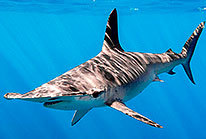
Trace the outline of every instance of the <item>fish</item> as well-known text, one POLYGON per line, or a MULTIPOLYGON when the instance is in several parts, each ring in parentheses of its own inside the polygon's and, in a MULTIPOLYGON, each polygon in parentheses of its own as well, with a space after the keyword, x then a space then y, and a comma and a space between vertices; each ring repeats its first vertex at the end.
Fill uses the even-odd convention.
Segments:
POLYGON ((74 125, 85 115, 92 109, 98 107, 103 107, 108 106, 133 118, 154 127, 163 128, 162 126, 127 107, 125 103, 141 93, 150 83, 158 81, 159 82, 163 82, 163 80, 159 79, 158 75, 165 72, 171 75, 176 74, 173 70, 177 65, 182 65, 187 75, 193 84, 195 84, 190 67, 190 62, 194 52, 197 42, 206 22, 201 22, 183 46, 181 53, 176 53, 169 49, 166 52, 157 54, 134 52, 127 52, 121 47, 118 36, 118 26, 117 11, 115 7, 110 14, 107 22, 104 40, 101 52, 97 56, 57 77, 50 81, 25 94, 15 93, 8 93, 3 96, 8 100, 15 99, 43 103, 44 107, 63 110, 75 110, 71 123, 72 127, 74 125))

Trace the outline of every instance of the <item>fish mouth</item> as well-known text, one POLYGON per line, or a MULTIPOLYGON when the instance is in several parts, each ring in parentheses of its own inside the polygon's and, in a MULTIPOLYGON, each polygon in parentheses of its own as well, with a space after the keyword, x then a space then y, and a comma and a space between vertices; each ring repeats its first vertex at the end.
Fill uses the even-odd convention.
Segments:
POLYGON ((42 105, 46 106, 49 106, 57 104, 62 102, 64 101, 54 101, 50 102, 46 102, 42 105))

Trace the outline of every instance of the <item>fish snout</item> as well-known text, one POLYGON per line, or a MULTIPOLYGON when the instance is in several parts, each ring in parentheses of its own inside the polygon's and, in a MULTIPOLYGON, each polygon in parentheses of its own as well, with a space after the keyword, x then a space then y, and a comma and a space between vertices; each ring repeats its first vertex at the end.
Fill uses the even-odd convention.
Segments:
POLYGON ((18 98, 22 95, 18 93, 6 93, 4 96, 4 98, 9 100, 13 99, 18 98))

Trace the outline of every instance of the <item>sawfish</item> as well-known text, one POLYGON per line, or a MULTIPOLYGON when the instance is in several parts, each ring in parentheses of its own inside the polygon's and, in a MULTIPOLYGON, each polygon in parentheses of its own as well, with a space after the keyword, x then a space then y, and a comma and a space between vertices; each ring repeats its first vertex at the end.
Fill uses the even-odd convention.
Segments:
POLYGON ((197 41, 204 27, 205 22, 200 23, 186 42, 183 47, 181 53, 176 53, 170 49, 163 53, 159 54, 132 52, 124 51, 119 42, 118 35, 118 27, 117 12, 115 8, 111 13, 108 19, 102 50, 98 55, 84 63, 72 69, 35 89, 25 94, 15 93, 8 93, 3 96, 8 100, 17 99, 42 103, 45 107, 50 108, 64 110, 75 110, 71 125, 75 125, 81 118, 93 108, 108 106, 121 112, 138 120, 155 127, 162 128, 162 126, 127 107, 125 103, 139 94, 151 83, 155 81, 163 81, 159 79, 158 75, 165 72, 171 75, 176 73, 172 70, 178 65, 182 65, 187 75, 193 84, 195 84, 190 67, 190 62, 194 52, 197 41))

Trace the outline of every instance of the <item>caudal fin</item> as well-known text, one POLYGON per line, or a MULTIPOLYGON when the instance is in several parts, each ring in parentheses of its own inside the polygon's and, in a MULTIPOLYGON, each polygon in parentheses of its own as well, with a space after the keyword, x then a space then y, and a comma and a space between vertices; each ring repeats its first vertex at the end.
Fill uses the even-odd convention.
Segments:
POLYGON ((188 40, 186 42, 183 48, 181 53, 185 59, 184 63, 182 64, 185 71, 192 83, 195 84, 192 74, 190 67, 190 62, 195 49, 195 47, 199 38, 200 35, 204 27, 205 23, 206 22, 201 22, 197 28, 195 30, 188 40))

